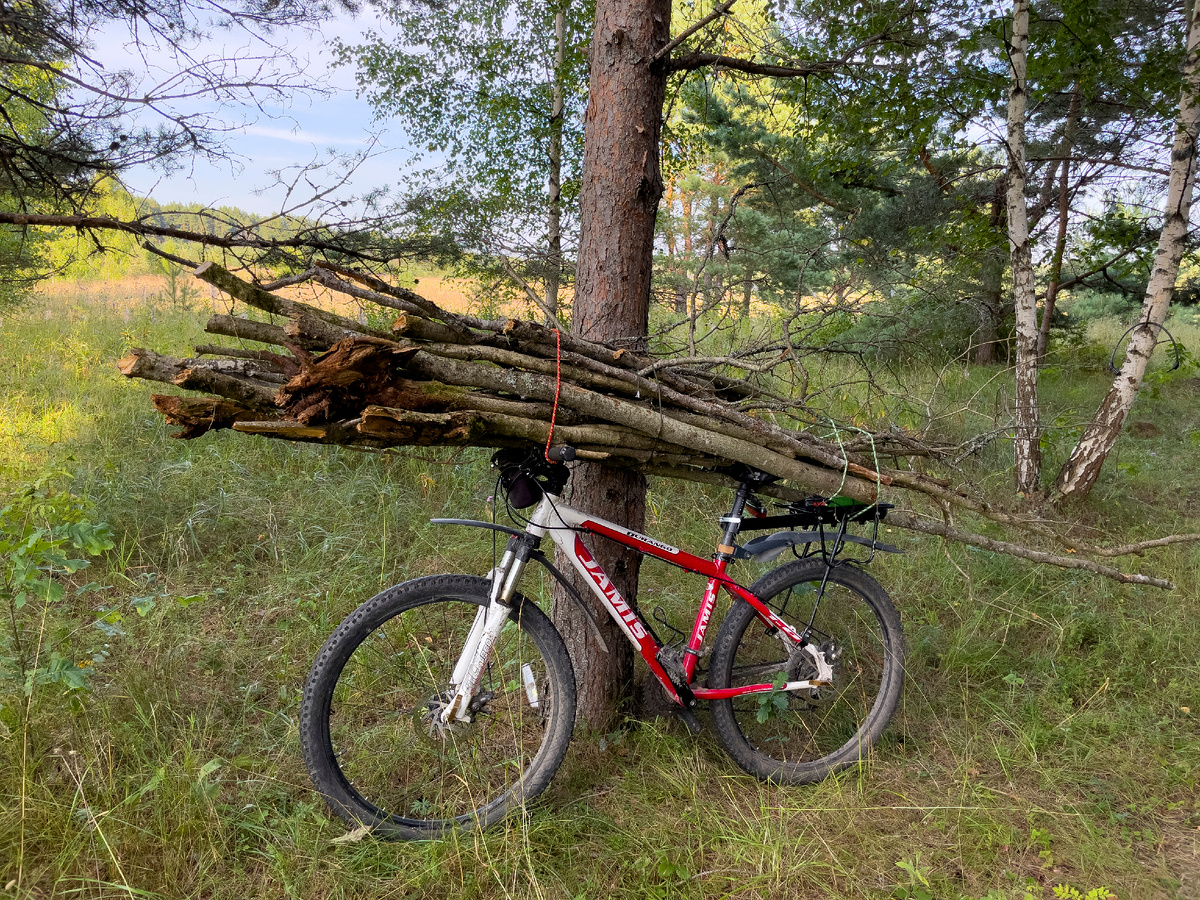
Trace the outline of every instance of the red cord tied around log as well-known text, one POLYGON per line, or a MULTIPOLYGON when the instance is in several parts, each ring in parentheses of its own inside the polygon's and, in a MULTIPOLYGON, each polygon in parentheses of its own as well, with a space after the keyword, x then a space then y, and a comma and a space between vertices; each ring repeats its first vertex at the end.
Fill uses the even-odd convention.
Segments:
POLYGON ((556 340, 556 385, 554 402, 547 441, 544 453, 546 460, 550 463, 549 451, 552 444, 561 388, 561 331, 555 328, 556 340))

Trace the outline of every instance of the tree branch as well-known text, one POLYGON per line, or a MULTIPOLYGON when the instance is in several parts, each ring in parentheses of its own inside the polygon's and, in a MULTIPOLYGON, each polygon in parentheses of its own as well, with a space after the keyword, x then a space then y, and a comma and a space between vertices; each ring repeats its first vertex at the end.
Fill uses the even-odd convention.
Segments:
POLYGON ((793 172, 771 156, 760 151, 760 155, 769 163, 779 171, 788 177, 799 188, 823 204, 835 210, 853 215, 858 212, 857 208, 847 207, 820 193, 815 188, 803 181, 793 172))
POLYGON ((1173 590, 1177 586, 1168 580, 1141 574, 1131 574, 1078 557, 1066 557, 967 532, 936 521, 919 519, 915 516, 899 511, 891 511, 886 521, 890 525, 922 533, 940 536, 958 542, 1044 564, 1053 565, 1062 568, 1083 570, 1104 576, 1122 583, 1139 584, 1173 590))
POLYGON ((716 19, 728 13, 737 0, 727 0, 722 5, 714 10, 698 22, 686 29, 657 52, 650 61, 651 66, 667 56, 677 47, 694 34, 716 19))
POLYGON ((59 228, 73 228, 80 231, 113 231, 143 237, 169 237, 202 245, 230 249, 300 249, 334 253, 373 263, 387 262, 395 257, 394 249, 382 248, 377 252, 365 251, 337 241, 315 238, 311 232, 288 238, 271 239, 248 236, 215 235, 183 228, 153 225, 143 220, 121 220, 106 216, 34 214, 0 211, 0 224, 23 226, 59 228))
POLYGON ((835 70, 846 65, 846 60, 825 61, 802 66, 789 66, 761 63, 720 54, 694 52, 670 60, 667 65, 669 71, 674 72, 695 70, 712 66, 754 75, 785 78, 809 76, 835 70))

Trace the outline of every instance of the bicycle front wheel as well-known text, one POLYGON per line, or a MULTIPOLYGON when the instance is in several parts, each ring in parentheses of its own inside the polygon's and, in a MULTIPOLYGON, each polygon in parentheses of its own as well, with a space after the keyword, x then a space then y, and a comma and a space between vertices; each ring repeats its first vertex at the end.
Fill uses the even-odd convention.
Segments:
POLYGON ((449 681, 477 612, 488 603, 489 582, 485 578, 443 575, 414 580, 384 591, 348 615, 322 647, 306 683, 300 719, 301 744, 310 776, 335 813, 350 825, 368 825, 375 834, 389 838, 418 839, 436 837, 455 827, 486 827, 546 788, 566 753, 575 717, 575 680, 566 648, 550 620, 534 603, 518 595, 509 618, 490 655, 470 711, 470 721, 443 725, 438 714, 453 695, 449 681))
MULTIPOLYGON (((833 667, 832 685, 795 691, 752 694, 714 702, 711 706, 716 732, 724 748, 744 770, 766 780, 791 784, 812 783, 863 758, 884 730, 898 705, 903 685, 903 639, 899 616, 883 588, 865 572, 845 565, 830 570, 821 593, 825 564, 819 560, 803 560, 778 567, 748 588, 794 628, 833 667)), ((790 652, 777 630, 765 624, 750 604, 738 599, 723 622, 716 639, 708 680, 710 688, 818 679, 817 659, 804 648, 790 652)))

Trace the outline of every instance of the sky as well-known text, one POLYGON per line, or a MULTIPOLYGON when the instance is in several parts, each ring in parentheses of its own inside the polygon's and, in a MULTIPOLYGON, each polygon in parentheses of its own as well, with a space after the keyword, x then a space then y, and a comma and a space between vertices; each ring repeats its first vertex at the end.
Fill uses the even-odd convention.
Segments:
MULTIPOLYGON (((375 120, 368 102, 356 98, 353 67, 333 68, 328 44, 335 36, 352 43, 369 27, 386 32, 385 26, 372 18, 341 16, 323 26, 319 35, 294 29, 282 36, 290 50, 303 61, 305 78, 326 88, 328 95, 294 94, 284 106, 274 102, 259 109, 245 105, 225 107, 215 114, 231 128, 226 143, 232 159, 212 162, 202 158, 187 161, 183 169, 167 174, 147 168, 130 171, 125 178, 126 186, 135 195, 152 197, 160 203, 200 203, 212 206, 231 205, 260 215, 278 212, 289 196, 271 173, 283 169, 294 178, 297 167, 327 159, 330 153, 370 153, 340 192, 347 196, 396 182, 398 172, 413 158, 402 131, 375 120)), ((115 26, 94 46, 94 56, 110 71, 127 67, 153 84, 176 66, 165 54, 132 51, 127 32, 115 26)), ((206 48, 209 52, 234 55, 247 52, 244 38, 225 47, 219 34, 206 48)), ((298 188, 292 198, 312 193, 298 188)), ((332 170, 321 171, 318 177, 328 176, 332 170)), ((248 52, 262 53, 261 46, 248 52)))

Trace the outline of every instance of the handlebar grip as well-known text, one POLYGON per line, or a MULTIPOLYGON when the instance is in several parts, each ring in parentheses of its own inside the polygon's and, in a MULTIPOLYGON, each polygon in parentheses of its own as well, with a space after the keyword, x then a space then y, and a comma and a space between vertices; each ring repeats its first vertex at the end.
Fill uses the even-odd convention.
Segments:
POLYGON ((572 461, 576 459, 576 449, 568 445, 561 446, 551 447, 546 454, 547 458, 553 462, 564 463, 572 461))

